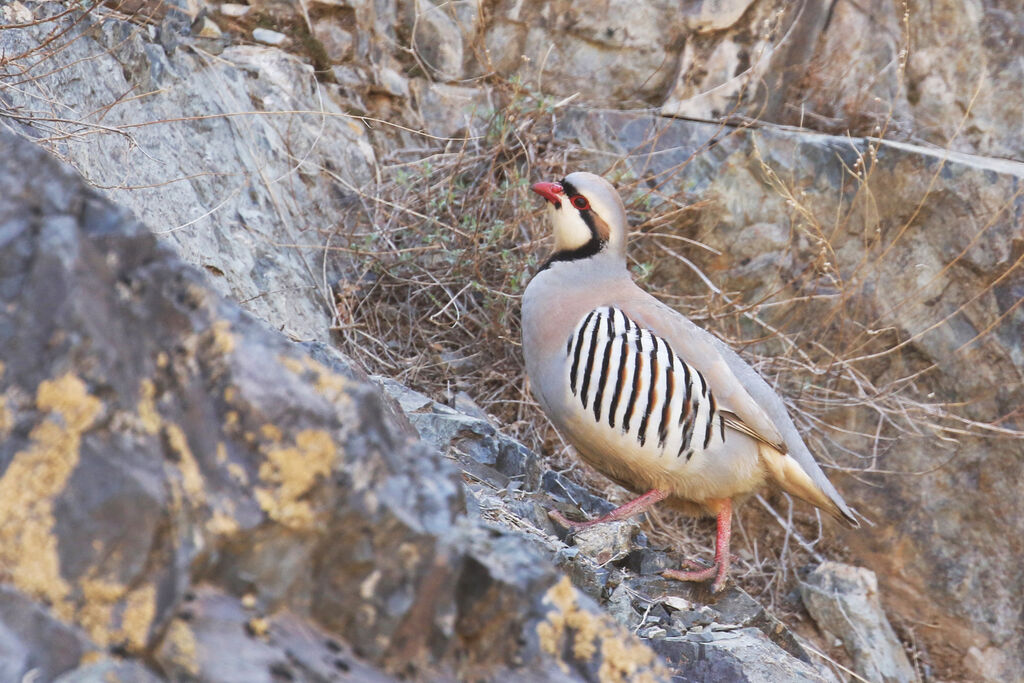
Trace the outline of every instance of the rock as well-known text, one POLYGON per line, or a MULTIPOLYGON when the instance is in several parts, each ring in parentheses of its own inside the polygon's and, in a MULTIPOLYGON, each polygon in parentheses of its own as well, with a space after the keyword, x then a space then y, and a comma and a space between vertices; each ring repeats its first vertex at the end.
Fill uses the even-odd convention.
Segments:
POLYGON ((252 31, 252 38, 258 42, 273 46, 280 46, 290 39, 284 34, 273 30, 262 28, 257 28, 252 31))
POLYGON ((901 5, 876 1, 864 3, 697 2, 681 7, 677 3, 575 2, 544 3, 507 0, 495 4, 482 30, 487 51, 474 67, 475 75, 496 71, 560 98, 579 93, 590 104, 623 108, 635 103, 658 107, 666 115, 715 120, 732 116, 863 136, 885 130, 887 137, 1019 160, 1024 144, 1016 133, 1022 101, 1006 84, 1022 80, 1024 65, 1017 48, 1024 34, 1020 13, 988 0, 962 4, 915 2, 901 5))
POLYGON ((168 632, 154 657, 170 680, 191 679, 213 681, 239 680, 270 683, 282 680, 352 681, 375 683, 395 680, 363 662, 339 639, 288 612, 278 612, 267 617, 258 609, 245 608, 241 600, 208 587, 199 587, 168 627, 168 632))
POLYGON ((37 603, 24 606, 7 599, 0 613, 14 656, 11 672, 32 668, 41 642, 65 641, 66 660, 50 657, 54 677, 78 665, 84 651, 110 647, 132 659, 153 655, 176 677, 220 678, 243 669, 255 680, 324 674, 340 667, 317 632, 330 632, 370 667, 369 673, 461 677, 593 680, 601 670, 619 676, 669 677, 653 652, 581 595, 521 534, 499 532, 465 516, 459 472, 437 452, 413 440, 372 385, 329 347, 295 344, 210 291, 201 272, 184 264, 125 211, 115 207, 34 144, 0 131, 0 193, 12 200, 0 205, 0 297, 6 316, 0 323, 0 366, 3 370, 2 417, 8 437, 0 443, 0 556, 9 593, 37 603))
POLYGON ((408 98, 410 94, 408 79, 393 69, 385 67, 379 70, 378 75, 378 84, 385 93, 394 97, 408 98))
MULTIPOLYGON (((107 195, 136 214, 187 261, 205 270, 220 293, 242 300, 247 309, 297 338, 329 340, 332 310, 323 293, 320 268, 309 265, 324 244, 317 232, 352 210, 356 189, 366 182, 375 159, 367 129, 347 118, 344 105, 316 94, 317 83, 311 67, 277 49, 259 46, 231 46, 210 62, 198 52, 179 50, 169 54, 149 41, 136 25, 88 14, 0 32, 0 53, 15 55, 30 49, 52 30, 62 32, 51 47, 62 68, 39 76, 32 86, 61 93, 52 113, 57 118, 87 116, 87 112, 105 110, 104 123, 112 131, 127 125, 125 134, 103 133, 102 145, 87 144, 73 136, 50 145, 107 195), (232 116, 232 112, 317 111, 323 108, 327 117, 292 114, 232 116), (127 91, 152 93, 110 108, 127 91)), ((29 89, 5 91, 6 108, 33 111, 38 107, 29 89)), ((25 119, 23 132, 38 137, 49 136, 25 119)), ((329 262, 327 276, 337 278, 344 264, 329 262)), ((47 3, 39 10, 54 13, 58 3, 47 3)))
POLYGON ((251 6, 234 3, 223 3, 218 6, 218 11, 225 16, 235 18, 240 18, 245 16, 251 10, 251 6))
POLYGON ((202 38, 214 39, 222 37, 222 31, 216 23, 208 17, 204 16, 200 22, 200 27, 195 35, 197 35, 202 38))
POLYGON ((814 569, 800 585, 800 591, 804 604, 819 628, 840 638, 845 648, 853 660, 855 673, 871 681, 898 682, 918 681, 918 677, 882 608, 875 573, 867 569, 834 562, 825 562, 814 569))
POLYGON ((484 88, 473 88, 442 83, 429 82, 424 79, 413 79, 410 83, 410 88, 425 130, 439 137, 456 137, 467 132, 482 130, 487 116, 495 109, 491 92, 484 88))
POLYGON ((578 92, 591 102, 618 106, 661 103, 664 91, 675 76, 674 46, 683 40, 683 24, 677 20, 679 4, 661 0, 639 4, 623 0, 595 3, 544 2, 503 0, 492 7, 484 35, 488 59, 476 65, 476 73, 485 73, 493 69, 507 76, 517 74, 522 80, 563 97, 578 92))
POLYGON ((655 575, 667 569, 676 568, 673 561, 663 552, 659 552, 646 548, 637 548, 630 551, 618 564, 622 567, 640 575, 655 575))
POLYGON ((328 59, 333 63, 339 63, 347 61, 353 56, 355 43, 353 35, 332 19, 320 19, 314 23, 314 33, 325 49, 328 59))
MULTIPOLYGON (((823 2, 798 4, 757 5, 745 14, 745 20, 740 26, 730 25, 732 30, 687 41, 682 52, 676 79, 662 107, 662 114, 717 120, 739 113, 770 121, 788 120, 785 94, 802 72, 801 67, 811 59, 815 45, 828 20, 828 9, 823 2)), ((740 4, 720 8, 725 16, 713 11, 720 24, 730 24, 740 4)), ((698 21, 709 22, 715 19, 700 17, 698 21)))
POLYGON ((634 546, 635 537, 639 531, 638 521, 634 520, 622 520, 579 529, 572 532, 572 543, 599 565, 614 562, 626 556, 634 546))
POLYGON ((721 31, 730 28, 736 24, 753 3, 752 0, 720 0, 708 1, 702 0, 695 9, 687 8, 687 25, 699 33, 705 33, 721 31))
POLYGON ((540 483, 541 469, 537 457, 520 443, 498 432, 487 419, 468 415, 443 405, 390 379, 376 378, 386 392, 397 401, 400 408, 416 430, 419 437, 439 450, 458 460, 464 468, 477 464, 492 467, 496 476, 506 478, 498 481, 491 475, 483 476, 503 489, 510 479, 516 480, 519 486, 531 489, 540 483))
POLYGON ((0 9, 0 16, 2 16, 5 24, 17 24, 30 23, 33 19, 33 14, 26 6, 17 0, 13 0, 12 2, 6 3, 4 7, 0 9))
POLYGON ((399 12, 404 16, 405 28, 411 37, 410 42, 419 60, 428 70, 432 76, 444 80, 457 80, 462 78, 463 70, 463 36, 457 21, 457 15, 451 17, 446 10, 452 3, 446 3, 442 6, 436 5, 429 0, 410 0, 399 3, 399 12))
POLYGON ((138 661, 128 660, 121 660, 110 657, 103 657, 97 661, 84 664, 53 679, 54 683, 110 683, 114 681, 121 681, 135 683, 157 683, 167 679, 162 678, 138 661))
POLYGON ((64 623, 53 615, 47 608, 9 585, 0 585, 0 680, 23 681, 34 676, 44 680, 54 680, 61 674, 76 667, 85 655, 96 655, 97 647, 78 629, 64 623))
POLYGON ((817 670, 809 664, 792 657, 772 642, 756 628, 742 628, 733 630, 710 631, 671 638, 651 639, 650 645, 679 671, 681 680, 694 681, 733 681, 745 683, 771 683, 779 681, 833 682, 834 678, 817 670))

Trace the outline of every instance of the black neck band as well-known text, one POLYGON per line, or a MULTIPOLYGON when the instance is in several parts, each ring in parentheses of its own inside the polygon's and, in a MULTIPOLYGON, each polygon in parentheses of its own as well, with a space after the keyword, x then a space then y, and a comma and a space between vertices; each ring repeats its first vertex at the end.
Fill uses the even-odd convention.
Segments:
POLYGON ((553 262, 565 262, 588 258, 601 252, 606 245, 606 241, 597 239, 596 236, 583 245, 575 249, 558 251, 549 258, 540 268, 538 272, 546 270, 553 262))

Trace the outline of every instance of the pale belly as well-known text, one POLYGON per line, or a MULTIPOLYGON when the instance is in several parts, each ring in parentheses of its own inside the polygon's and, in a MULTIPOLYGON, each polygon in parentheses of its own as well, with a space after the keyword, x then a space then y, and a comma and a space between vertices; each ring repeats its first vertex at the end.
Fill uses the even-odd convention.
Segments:
POLYGON ((596 427, 592 421, 577 415, 556 424, 587 463, 606 477, 639 494, 652 489, 664 490, 671 497, 699 504, 712 499, 732 498, 750 493, 765 483, 765 473, 760 464, 756 442, 745 435, 726 429, 726 438, 707 449, 694 452, 687 458, 680 454, 677 444, 660 445, 650 441, 642 446, 628 434, 605 427, 596 427))

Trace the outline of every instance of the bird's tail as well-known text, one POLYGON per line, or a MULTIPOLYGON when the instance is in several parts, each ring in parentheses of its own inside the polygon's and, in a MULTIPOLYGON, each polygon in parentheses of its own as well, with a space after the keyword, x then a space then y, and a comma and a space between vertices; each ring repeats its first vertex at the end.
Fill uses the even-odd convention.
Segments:
POLYGON ((860 526, 856 511, 845 504, 841 498, 837 500, 814 481, 811 477, 792 456, 785 454, 765 443, 758 442, 760 458, 774 483, 784 491, 826 512, 835 518, 854 527, 860 526))

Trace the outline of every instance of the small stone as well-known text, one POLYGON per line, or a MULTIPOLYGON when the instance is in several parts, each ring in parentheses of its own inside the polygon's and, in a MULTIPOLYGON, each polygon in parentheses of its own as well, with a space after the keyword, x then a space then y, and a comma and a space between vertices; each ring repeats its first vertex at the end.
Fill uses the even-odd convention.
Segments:
POLYGON ((261 617, 251 618, 247 623, 247 629, 251 635, 261 638, 265 637, 269 632, 270 625, 268 619, 261 617))
POLYGON ((258 42, 273 46, 279 46, 285 43, 288 39, 285 34, 272 30, 261 28, 257 28, 253 30, 253 38, 258 42))
POLYGON ((225 16, 235 18, 239 18, 244 16, 251 10, 251 6, 234 3, 224 3, 219 6, 219 12, 225 16))
POLYGON ((679 596, 668 596, 662 601, 664 605, 670 609, 677 611, 689 611, 693 609, 693 603, 679 596))
POLYGON ((805 583, 800 586, 802 599, 809 613, 822 630, 828 630, 840 640, 854 662, 853 669, 865 678, 886 683, 916 679, 916 674, 882 607, 875 573, 868 569, 835 562, 824 562, 808 575, 805 583))
POLYGON ((625 556, 631 551, 635 535, 638 528, 636 522, 631 520, 618 521, 598 524, 580 529, 573 534, 573 544, 600 565, 615 561, 625 556))
POLYGON ((321 20, 314 24, 314 34, 323 46, 329 60, 333 63, 338 63, 346 61, 352 57, 355 43, 353 35, 337 24, 328 20, 321 20))
POLYGON ((15 24, 28 23, 33 20, 33 16, 30 10, 18 0, 15 0, 4 6, 0 12, 6 24, 15 24))
POLYGON ((208 17, 204 17, 200 28, 197 35, 202 38, 208 38, 213 39, 222 37, 222 32, 218 25, 208 17))
POLYGON ((385 67, 379 70, 378 74, 380 86, 389 94, 398 97, 409 97, 409 88, 408 79, 401 75, 393 69, 385 67))
POLYGON ((673 567, 673 563, 666 554, 647 548, 640 548, 631 551, 618 565, 642 576, 658 574, 663 571, 673 567))
POLYGON ((653 626, 641 630, 638 634, 640 637, 648 639, 665 637, 667 633, 666 629, 659 626, 653 626))

